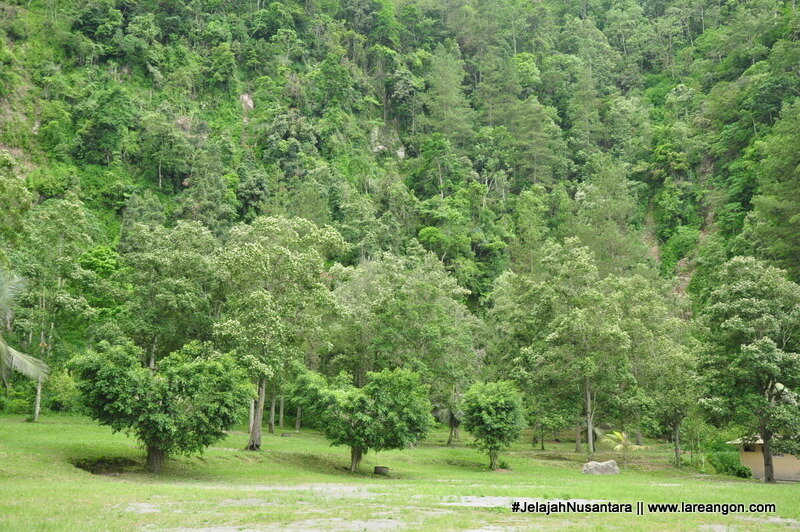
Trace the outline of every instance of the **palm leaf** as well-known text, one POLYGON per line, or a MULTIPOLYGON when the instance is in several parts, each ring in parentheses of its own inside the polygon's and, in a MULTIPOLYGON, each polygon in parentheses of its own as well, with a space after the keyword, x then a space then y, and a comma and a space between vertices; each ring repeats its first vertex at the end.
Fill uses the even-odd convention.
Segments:
POLYGON ((10 318, 14 300, 18 295, 22 293, 25 287, 25 280, 13 273, 4 270, 0 270, 0 320, 4 321, 10 318))
POLYGON ((49 368, 46 363, 36 358, 18 351, 9 346, 4 339, 0 335, 0 375, 3 381, 7 382, 10 376, 10 371, 15 370, 32 379, 36 379, 45 378, 49 372, 49 368))

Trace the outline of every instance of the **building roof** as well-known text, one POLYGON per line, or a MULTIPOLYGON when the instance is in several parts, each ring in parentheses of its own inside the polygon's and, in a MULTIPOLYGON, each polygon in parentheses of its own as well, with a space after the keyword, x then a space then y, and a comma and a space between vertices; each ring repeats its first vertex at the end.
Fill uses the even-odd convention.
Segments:
POLYGON ((763 444, 763 440, 759 437, 756 437, 752 439, 743 440, 742 438, 726 442, 728 444, 740 445, 745 444, 763 444))

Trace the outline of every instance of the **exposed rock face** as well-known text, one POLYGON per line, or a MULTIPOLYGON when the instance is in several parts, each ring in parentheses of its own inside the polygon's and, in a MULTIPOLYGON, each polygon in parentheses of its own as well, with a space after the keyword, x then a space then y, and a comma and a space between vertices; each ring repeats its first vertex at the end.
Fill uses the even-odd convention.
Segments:
POLYGON ((583 466, 582 473, 595 474, 619 474, 619 468, 615 460, 611 460, 604 462, 590 461, 583 466))
POLYGON ((246 93, 240 95, 240 101, 242 105, 245 110, 249 110, 254 108, 254 103, 250 94, 246 93))

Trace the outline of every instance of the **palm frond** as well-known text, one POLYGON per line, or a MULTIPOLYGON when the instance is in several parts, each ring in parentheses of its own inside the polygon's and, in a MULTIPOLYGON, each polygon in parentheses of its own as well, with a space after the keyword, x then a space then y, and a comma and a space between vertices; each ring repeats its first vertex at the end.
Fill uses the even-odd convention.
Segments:
POLYGON ((18 351, 9 346, 4 339, 0 335, 0 374, 5 382, 8 379, 10 370, 15 370, 32 379, 36 379, 45 378, 49 372, 49 368, 46 363, 36 358, 18 351))
POLYGON ((0 270, 0 319, 5 320, 9 318, 11 314, 14 300, 24 291, 26 283, 23 278, 9 271, 0 270))

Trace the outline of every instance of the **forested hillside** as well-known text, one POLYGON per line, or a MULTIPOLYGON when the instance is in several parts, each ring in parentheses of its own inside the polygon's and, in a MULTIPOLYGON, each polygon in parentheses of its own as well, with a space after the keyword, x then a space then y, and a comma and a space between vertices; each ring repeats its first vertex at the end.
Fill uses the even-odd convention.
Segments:
MULTIPOLYGON (((51 368, 41 390, 41 408, 76 411, 81 401, 112 402, 85 382, 102 378, 100 359, 162 370, 179 382, 180 364, 212 351, 227 355, 198 380, 241 371, 257 399, 251 448, 259 447, 261 411, 304 404, 294 385, 309 370, 364 390, 384 370, 402 368, 418 373, 439 418, 458 430, 462 395, 474 382, 512 379, 522 393, 528 424, 543 433, 566 430, 592 433, 596 422, 655 437, 700 441, 706 422, 793 444, 800 416, 783 400, 800 381, 798 325, 800 261, 800 17, 793 0, 340 0, 230 1, 36 0, 0 3, 0 262, 3 272, 3 344, 42 360, 51 368)), ((2 364, 10 386, 0 403, 8 411, 33 411, 37 384, 2 364)), ((203 448, 197 441, 177 449, 203 448)))

